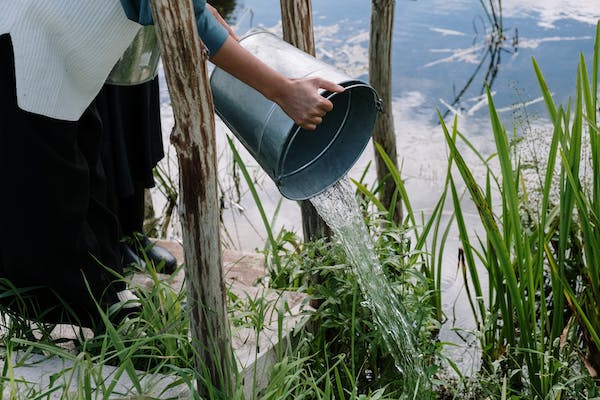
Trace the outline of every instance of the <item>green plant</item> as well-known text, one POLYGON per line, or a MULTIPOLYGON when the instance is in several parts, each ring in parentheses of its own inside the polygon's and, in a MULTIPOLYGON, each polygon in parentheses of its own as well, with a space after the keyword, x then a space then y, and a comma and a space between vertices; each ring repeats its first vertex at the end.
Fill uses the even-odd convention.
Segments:
MULTIPOLYGON (((331 375, 331 382, 339 382, 343 388, 358 395, 366 395, 385 388, 385 394, 398 393, 397 397, 410 396, 409 392, 399 395, 404 390, 400 373, 396 367, 395 360, 385 340, 384 327, 379 326, 363 293, 343 248, 338 243, 320 240, 303 244, 300 252, 290 253, 284 259, 285 269, 272 280, 287 289, 297 287, 309 294, 319 306, 311 315, 311 327, 302 343, 300 356, 305 357, 307 366, 317 377, 338 373, 339 377, 331 375), (318 272, 321 278, 316 285, 309 277, 318 272), (331 370, 330 360, 335 360, 341 366, 331 370), (287 281, 281 277, 292 279, 287 281)), ((426 364, 430 364, 427 374, 431 377, 436 371, 434 364, 441 346, 431 339, 438 327, 429 307, 429 291, 426 283, 427 279, 415 268, 408 238, 404 236, 403 229, 392 225, 385 226, 375 215, 368 218, 375 240, 375 248, 394 294, 403 302, 419 335, 417 352, 422 353, 426 364)))
POLYGON ((170 169, 170 158, 167 153, 167 158, 164 162, 159 164, 154 168, 153 173, 154 176, 157 181, 157 190, 161 193, 165 200, 165 204, 161 213, 161 220, 153 221, 150 224, 157 226, 148 227, 145 232, 151 232, 155 229, 158 234, 157 237, 165 238, 171 225, 173 215, 176 210, 178 199, 178 187, 177 183, 173 181, 170 169))
MULTIPOLYGON (((235 146, 231 137, 227 137, 228 142, 233 154, 235 163, 239 166, 258 209, 265 229, 267 234, 267 241, 265 249, 266 252, 272 256, 267 259, 271 262, 270 265, 270 269, 281 269, 281 264, 279 243, 276 239, 272 228, 273 221, 270 221, 267 216, 254 183, 240 155, 235 146)), ((277 213, 276 212, 274 218, 275 218, 277 213)))
MULTIPOLYGON (((489 89, 487 95, 500 172, 497 177, 489 166, 484 189, 479 186, 458 150, 458 138, 465 140, 454 125, 451 132, 441 118, 443 130, 454 162, 479 213, 486 234, 477 245, 472 244, 462 218, 455 180, 450 176, 450 185, 466 263, 475 288, 479 279, 475 264, 478 259, 487 269, 489 284, 487 306, 485 310, 479 294, 474 299, 479 306, 473 309, 480 335, 485 372, 501 370, 501 375, 508 378, 506 389, 509 396, 525 393, 530 399, 578 395, 565 391, 586 379, 585 374, 573 376, 567 372, 575 364, 581 366, 581 360, 571 355, 586 352, 589 363, 597 361, 600 303, 599 281, 600 246, 598 224, 598 190, 596 186, 587 192, 580 178, 582 136, 586 124, 590 135, 591 163, 594 185, 600 181, 600 152, 596 119, 596 105, 600 33, 599 25, 594 55, 591 87, 583 56, 578 69, 575 105, 573 109, 555 106, 540 69, 534 61, 534 66, 554 128, 543 184, 540 208, 532 212, 525 206, 528 190, 523 180, 521 164, 511 151, 509 138, 496 110, 489 89), (556 162, 560 163, 558 201, 550 201, 556 162)), ((588 382, 587 391, 595 390, 588 382)))
MULTIPOLYGON (((596 371, 600 371, 600 186, 600 135, 597 117, 598 70, 600 62, 600 22, 596 31, 591 80, 590 82, 584 57, 581 54, 578 70, 575 108, 572 117, 569 112, 555 106, 540 69, 534 59, 534 65, 550 116, 554 123, 555 144, 553 151, 558 152, 561 164, 560 173, 560 198, 557 219, 551 221, 558 233, 557 241, 551 241, 543 248, 552 271, 553 287, 564 293, 564 299, 579 325, 584 343, 588 351, 587 359, 596 371), (582 162, 589 160, 581 160, 583 136, 586 125, 589 138, 592 184, 589 188, 583 183, 580 174, 582 162)), ((555 318, 561 321, 561 313, 556 313, 555 318)))

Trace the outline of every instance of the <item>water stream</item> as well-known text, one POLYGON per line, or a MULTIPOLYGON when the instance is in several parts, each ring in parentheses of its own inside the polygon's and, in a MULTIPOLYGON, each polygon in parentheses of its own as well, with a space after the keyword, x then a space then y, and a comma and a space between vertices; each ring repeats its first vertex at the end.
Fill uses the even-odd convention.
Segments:
POLYGON ((386 344, 404 381, 405 393, 422 393, 427 391, 428 382, 423 370, 423 361, 416 345, 414 329, 406 310, 387 280, 381 265, 375 252, 374 246, 356 200, 355 195, 347 179, 342 179, 337 184, 310 200, 324 220, 330 227, 343 247, 356 276, 365 300, 382 332, 386 344))

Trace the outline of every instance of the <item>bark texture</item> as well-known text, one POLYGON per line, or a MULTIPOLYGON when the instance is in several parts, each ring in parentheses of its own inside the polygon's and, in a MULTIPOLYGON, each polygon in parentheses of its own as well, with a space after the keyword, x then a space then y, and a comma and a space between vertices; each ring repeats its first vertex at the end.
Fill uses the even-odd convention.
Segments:
POLYGON ((311 55, 315 56, 315 49, 314 32, 312 20, 312 9, 311 0, 280 0, 282 20, 283 32, 283 39, 289 43, 311 55))
MULTIPOLYGON (((397 169, 397 155, 396 140, 391 103, 392 91, 391 57, 395 0, 372 0, 372 5, 369 54, 369 77, 370 83, 382 99, 383 111, 378 115, 373 134, 373 140, 381 145, 394 164, 397 169)), ((374 149, 378 182, 381 184, 380 199, 389 210, 392 205, 396 186, 390 175, 386 165, 376 149, 374 149)), ((394 219, 397 223, 402 221, 402 205, 399 195, 396 201, 394 219)))
MULTIPOLYGON (((171 134, 171 141, 176 149, 179 167, 180 203, 179 210, 182 227, 188 302, 192 340, 197 353, 196 365, 216 389, 223 392, 227 399, 232 392, 232 368, 231 350, 225 305, 225 290, 221 265, 221 259, 216 157, 215 127, 212 98, 207 73, 207 54, 197 32, 191 0, 151 0, 157 34, 161 48, 164 68, 175 118, 175 126, 171 134)), ((198 392, 203 397, 208 397, 209 393, 206 387, 198 383, 198 392)))

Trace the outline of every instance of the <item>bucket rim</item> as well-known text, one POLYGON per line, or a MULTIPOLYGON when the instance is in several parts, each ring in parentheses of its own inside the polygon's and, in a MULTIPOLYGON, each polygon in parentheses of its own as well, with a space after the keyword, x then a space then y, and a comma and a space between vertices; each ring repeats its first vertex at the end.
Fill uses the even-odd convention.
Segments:
POLYGON ((273 32, 261 27, 253 27, 240 36, 238 42, 240 42, 248 38, 249 37, 259 34, 264 34, 262 33, 268 34, 272 36, 274 36, 279 39, 283 39, 282 38, 273 32))
MULTIPOLYGON (((341 133, 342 127, 341 125, 333 136, 328 146, 323 149, 318 155, 309 162, 292 171, 283 174, 279 173, 283 170, 283 165, 286 159, 292 143, 296 137, 304 129, 297 125, 295 122, 290 130, 283 147, 285 150, 282 154, 279 159, 275 175, 276 182, 301 172, 307 168, 308 168, 318 160, 319 156, 326 152, 341 133)), ((323 91, 321 95, 329 100, 350 90, 357 88, 366 88, 370 90, 374 96, 377 109, 378 97, 376 91, 367 83, 360 80, 348 80, 348 81, 337 83, 341 86, 345 88, 345 91, 340 93, 328 91, 323 91)), ((347 115, 344 118, 345 121, 347 115)))
MULTIPOLYGON (((334 180, 323 185, 316 190, 301 191, 287 190, 285 182, 302 175, 303 171, 313 168, 320 161, 321 155, 327 152, 334 144, 338 140, 343 129, 342 125, 335 133, 327 146, 308 162, 304 164, 292 171, 284 174, 280 172, 284 170, 284 164, 291 147, 291 144, 296 137, 303 129, 296 124, 291 128, 284 146, 285 150, 281 155, 277 164, 277 171, 274 171, 274 180, 282 195, 288 199, 300 201, 311 198, 321 193, 333 185, 340 179, 347 174, 362 154, 367 146, 372 134, 372 132, 365 136, 360 145, 356 147, 356 153, 345 167, 338 170, 340 173, 338 179, 334 180)), ((366 89, 373 95, 373 108, 375 115, 381 110, 381 101, 377 93, 373 87, 362 80, 352 79, 347 81, 338 83, 348 90, 359 88, 366 89)), ((339 93, 326 91, 321 94, 328 99, 331 99, 346 92, 339 93)), ((344 120, 348 118, 349 110, 347 110, 344 120)))

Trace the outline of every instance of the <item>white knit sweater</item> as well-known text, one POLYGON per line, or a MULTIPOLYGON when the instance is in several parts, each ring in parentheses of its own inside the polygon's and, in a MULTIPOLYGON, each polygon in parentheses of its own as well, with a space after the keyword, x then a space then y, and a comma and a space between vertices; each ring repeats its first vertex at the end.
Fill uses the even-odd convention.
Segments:
POLYGON ((0 34, 10 33, 14 51, 18 106, 24 110, 58 119, 73 121, 78 120, 86 108, 97 94, 113 66, 133 39, 141 25, 127 19, 119 0, 0 0, 0 34))

